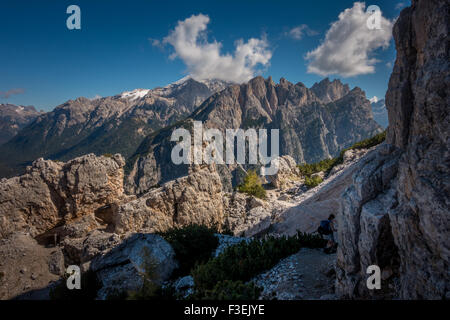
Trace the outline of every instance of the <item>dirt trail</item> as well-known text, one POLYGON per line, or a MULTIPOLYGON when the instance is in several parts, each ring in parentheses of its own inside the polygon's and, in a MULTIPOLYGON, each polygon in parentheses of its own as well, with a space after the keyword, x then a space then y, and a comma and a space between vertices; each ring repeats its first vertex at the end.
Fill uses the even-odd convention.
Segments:
POLYGON ((254 278, 255 284, 263 288, 261 299, 296 300, 305 300, 334 299, 334 284, 335 280, 334 265, 336 258, 336 254, 326 254, 321 250, 304 248, 297 253, 282 260, 272 269, 254 278))

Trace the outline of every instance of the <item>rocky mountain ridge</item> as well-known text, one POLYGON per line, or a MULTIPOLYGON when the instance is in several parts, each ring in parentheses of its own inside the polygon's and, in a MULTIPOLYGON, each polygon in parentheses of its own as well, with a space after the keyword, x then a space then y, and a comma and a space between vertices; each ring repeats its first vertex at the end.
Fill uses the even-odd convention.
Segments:
POLYGON ((109 97, 89 99, 81 97, 74 100, 70 100, 47 113, 39 115, 32 123, 24 128, 6 144, 0 147, 0 176, 11 176, 23 173, 25 166, 40 157, 66 161, 85 154, 92 153, 99 155, 120 153, 126 158, 132 154, 140 143, 148 134, 182 119, 189 115, 199 104, 214 93, 223 89, 228 83, 220 81, 205 81, 199 82, 189 77, 168 86, 151 90, 147 89, 138 89, 109 97))
MULTIPOLYGON (((126 188, 127 192, 140 194, 144 193, 152 187, 185 175, 189 172, 189 165, 174 165, 171 160, 171 151, 176 143, 169 140, 174 129, 181 127, 192 131, 193 121, 201 121, 204 129, 212 128, 219 129, 225 137, 225 129, 250 128, 280 129, 280 155, 291 155, 297 163, 306 162, 310 163, 334 157, 343 149, 357 142, 381 132, 381 128, 373 119, 370 103, 361 89, 356 87, 348 92, 348 87, 336 80, 331 83, 326 79, 315 87, 321 87, 324 95, 319 98, 316 94, 301 83, 293 84, 282 78, 279 84, 275 84, 271 78, 257 77, 244 84, 228 86, 225 90, 209 98, 185 120, 162 130, 145 138, 135 153, 129 160, 127 165, 128 173, 126 188), (325 104, 321 99, 330 100, 327 87, 335 100, 325 104)), ((244 169, 240 165, 218 166, 225 186, 229 190, 238 183, 244 169)))
POLYGON ((21 106, 10 104, 0 104, 0 145, 4 144, 17 134, 20 130, 30 123, 42 113, 37 111, 33 106, 21 106))

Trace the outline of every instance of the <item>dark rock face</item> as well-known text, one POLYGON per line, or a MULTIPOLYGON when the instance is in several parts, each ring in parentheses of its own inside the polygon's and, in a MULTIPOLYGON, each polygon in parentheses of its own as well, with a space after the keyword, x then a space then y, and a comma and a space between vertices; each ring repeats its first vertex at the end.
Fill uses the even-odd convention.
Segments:
POLYGON ((189 78, 162 88, 147 90, 139 89, 116 96, 96 99, 79 98, 75 100, 71 100, 57 107, 51 112, 41 115, 31 124, 23 129, 11 140, 0 148, 0 177, 8 177, 23 173, 25 166, 40 157, 55 159, 65 161, 89 153, 100 155, 107 153, 111 154, 120 153, 126 158, 132 154, 147 135, 184 118, 212 94, 224 88, 228 84, 218 81, 212 83, 204 81, 199 82, 189 78))
POLYGON ((0 145, 5 143, 13 137, 23 128, 30 123, 39 116, 41 112, 36 111, 33 106, 20 106, 9 104, 0 104, 0 145))
POLYGON ((155 273, 155 279, 146 279, 146 281, 152 281, 159 285, 164 281, 168 279, 173 271, 178 266, 175 257, 175 253, 170 244, 161 237, 154 234, 141 234, 137 233, 129 237, 120 244, 112 249, 104 255, 100 255, 94 258, 90 266, 91 270, 97 273, 96 275, 102 286, 98 293, 98 299, 105 300, 110 296, 120 294, 124 292, 137 291, 141 288, 144 280, 144 275, 151 272, 155 273), (149 270, 149 268, 154 268, 154 270, 149 270))
POLYGON ((448 108, 450 101, 448 93, 450 73, 449 40, 450 2, 434 0, 412 0, 412 6, 403 11, 394 28, 397 51, 397 58, 386 97, 389 119, 387 142, 361 160, 359 172, 354 175, 354 184, 343 196, 344 208, 338 218, 340 246, 338 252, 337 293, 342 297, 359 298, 366 297, 383 298, 390 297, 408 299, 442 299, 449 295, 450 287, 449 263, 450 251, 450 187, 449 122, 448 108), (382 290, 368 290, 366 286, 366 267, 373 264, 379 265, 382 271, 382 290))
MULTIPOLYGON (((226 129, 253 128, 280 129, 280 155, 291 155, 297 163, 305 162, 309 163, 336 156, 343 149, 357 142, 381 132, 381 128, 373 119, 370 103, 361 89, 355 88, 350 91, 338 81, 331 82, 324 80, 314 89, 321 93, 321 98, 301 83, 295 85, 282 78, 279 84, 275 84, 271 78, 256 77, 245 84, 230 86, 221 92, 207 99, 188 119, 174 127, 165 128, 157 134, 148 136, 142 143, 128 164, 130 173, 127 183, 127 191, 141 193, 146 191, 151 187, 187 174, 188 166, 174 165, 171 160, 171 151, 175 143, 169 140, 174 129, 181 127, 191 130, 194 121, 202 121, 204 129, 211 128, 219 129, 225 136, 226 129), (336 99, 325 104, 322 99, 328 100, 336 99)), ((217 166, 226 184, 234 183, 237 167, 217 166)))

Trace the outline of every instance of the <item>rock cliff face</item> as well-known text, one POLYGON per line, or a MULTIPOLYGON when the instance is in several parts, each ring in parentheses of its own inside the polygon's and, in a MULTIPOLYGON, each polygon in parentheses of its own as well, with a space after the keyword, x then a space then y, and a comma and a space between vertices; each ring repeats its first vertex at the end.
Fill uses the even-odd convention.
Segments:
POLYGON ((111 205, 120 201, 123 196, 123 167, 125 163, 123 157, 119 155, 111 157, 99 157, 92 154, 74 159, 66 163, 37 159, 24 175, 8 179, 2 179, 0 183, 0 237, 5 237, 17 231, 28 232, 34 237, 44 233, 55 227, 67 224, 71 222, 86 219, 83 223, 82 232, 86 232, 98 226, 94 216, 97 210, 107 205, 111 205))
MULTIPOLYGON (((176 143, 169 140, 174 129, 181 127, 191 130, 193 126, 193 121, 201 121, 204 129, 213 128, 220 130, 225 137, 226 129, 280 129, 280 155, 290 155, 297 163, 304 162, 309 163, 336 156, 341 150, 357 142, 381 132, 381 128, 373 119, 370 103, 360 88, 349 89, 338 81, 324 81, 316 86, 317 95, 301 83, 293 84, 282 78, 279 84, 275 84, 271 78, 256 77, 247 83, 239 85, 231 85, 219 93, 210 97, 184 121, 148 136, 141 144, 127 165, 130 169, 130 174, 127 180, 127 191, 138 194, 146 191, 153 186, 187 174, 188 166, 174 165, 171 160, 171 151, 176 143)), ((221 167, 221 177, 236 186, 237 178, 236 167, 221 167)))
POLYGON ((450 289, 449 261, 450 253, 450 190, 449 119, 448 108, 450 101, 448 91, 450 74, 449 40, 450 2, 438 0, 413 0, 411 7, 403 10, 394 28, 397 51, 397 57, 386 98, 389 117, 389 125, 386 144, 366 156, 360 164, 360 170, 353 176, 354 184, 343 196, 343 209, 338 218, 340 246, 338 250, 337 273, 337 292, 339 296, 354 298, 375 297, 389 297, 409 299, 439 299, 448 297, 450 289), (366 268, 374 263, 382 269, 382 290, 368 290, 366 286, 366 268))

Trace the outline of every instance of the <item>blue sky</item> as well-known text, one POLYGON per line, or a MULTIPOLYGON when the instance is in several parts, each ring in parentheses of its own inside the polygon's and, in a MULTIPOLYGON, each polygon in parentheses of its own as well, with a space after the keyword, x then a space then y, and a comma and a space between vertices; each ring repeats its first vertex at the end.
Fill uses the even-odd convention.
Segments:
MULTIPOLYGON (((69 99, 80 97, 108 96, 137 88, 151 88, 172 83, 202 66, 191 66, 174 47, 174 41, 166 41, 164 46, 155 44, 155 39, 161 42, 176 28, 178 22, 199 14, 209 18, 205 33, 209 44, 220 41, 220 55, 235 55, 236 41, 242 38, 244 45, 251 38, 264 40, 266 52, 270 52, 270 59, 263 64, 251 68, 252 72, 266 76, 271 75, 276 82, 282 77, 295 83, 300 81, 309 86, 325 77, 308 71, 309 60, 305 59, 306 54, 318 48, 324 40, 331 25, 345 9, 354 7, 354 1, 272 1, 261 0, 173 1, 134 0, 122 1, 101 0, 41 1, 6 0, 0 3, 0 36, 2 43, 0 54, 0 103, 10 103, 35 106, 39 109, 50 110, 69 99), (68 30, 66 26, 66 7, 76 3, 81 9, 81 30, 68 30), (303 25, 296 33, 291 30, 303 25), (178 54, 171 59, 173 53, 178 54)), ((384 97, 395 56, 393 39, 387 49, 377 48, 370 51, 370 57, 379 60, 375 65, 374 73, 349 76, 334 73, 330 78, 339 78, 353 86, 360 86, 369 96, 384 97)), ((383 17, 393 21, 398 15, 402 6, 409 5, 409 1, 366 1, 367 5, 377 5, 381 8, 383 17)), ((325 59, 326 49, 319 58, 325 59)))

